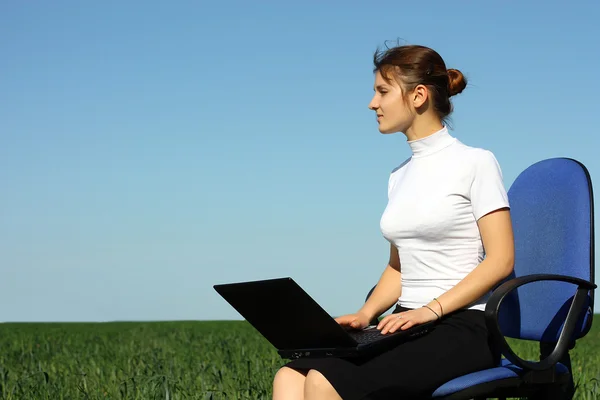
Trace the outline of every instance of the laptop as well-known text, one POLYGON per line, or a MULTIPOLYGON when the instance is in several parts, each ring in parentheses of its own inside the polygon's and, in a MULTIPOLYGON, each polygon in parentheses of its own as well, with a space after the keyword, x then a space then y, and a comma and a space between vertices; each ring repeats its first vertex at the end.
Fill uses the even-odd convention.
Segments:
POLYGON ((418 325, 411 328, 382 335, 375 325, 362 329, 348 329, 340 325, 290 277, 274 279, 214 285, 214 289, 277 349, 279 355, 283 358, 291 359, 319 357, 356 357, 386 350, 403 342, 425 334, 433 327, 434 322, 418 325))

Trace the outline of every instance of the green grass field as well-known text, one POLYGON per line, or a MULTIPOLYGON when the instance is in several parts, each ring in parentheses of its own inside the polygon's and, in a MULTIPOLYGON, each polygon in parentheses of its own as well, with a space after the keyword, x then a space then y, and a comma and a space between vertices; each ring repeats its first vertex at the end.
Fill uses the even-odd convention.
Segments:
MULTIPOLYGON (((284 362, 265 339, 247 323, 237 322, 188 322, 110 323, 0 324, 0 399, 248 399, 270 399, 272 376, 284 362)), ((595 327, 573 350, 575 382, 579 387, 576 399, 600 399, 600 328, 595 327)), ((535 348, 519 342, 519 354, 535 359, 535 348)))

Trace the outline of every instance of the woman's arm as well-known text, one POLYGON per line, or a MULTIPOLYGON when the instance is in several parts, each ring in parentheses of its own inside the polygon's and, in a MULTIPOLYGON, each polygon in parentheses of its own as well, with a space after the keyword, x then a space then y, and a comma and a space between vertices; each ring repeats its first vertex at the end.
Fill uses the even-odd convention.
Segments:
POLYGON ((486 258, 469 274, 451 289, 438 297, 437 301, 432 299, 427 305, 432 311, 425 307, 420 308, 396 315, 385 317, 378 326, 382 333, 393 332, 399 329, 407 329, 413 326, 438 319, 437 315, 445 315, 469 305, 483 296, 513 271, 514 263, 514 239, 509 209, 503 208, 484 215, 477 221, 486 254, 486 258))
POLYGON ((393 243, 390 248, 390 257, 389 262, 381 276, 372 294, 358 312, 334 318, 339 324, 357 329, 365 328, 373 318, 379 316, 397 302, 401 292, 400 262, 398 252, 393 243))
POLYGON ((399 254, 397 249, 392 243, 390 246, 390 255, 389 262, 381 276, 372 294, 358 312, 367 316, 369 320, 379 316, 397 302, 401 294, 401 278, 399 254))
POLYGON ((455 286, 442 295, 438 297, 439 304, 434 300, 427 305, 437 311, 441 312, 440 303, 445 315, 466 306, 477 300, 494 288, 498 283, 512 273, 514 265, 514 239, 509 209, 500 209, 484 216, 478 220, 478 224, 483 244, 486 254, 486 258, 469 274, 455 286))

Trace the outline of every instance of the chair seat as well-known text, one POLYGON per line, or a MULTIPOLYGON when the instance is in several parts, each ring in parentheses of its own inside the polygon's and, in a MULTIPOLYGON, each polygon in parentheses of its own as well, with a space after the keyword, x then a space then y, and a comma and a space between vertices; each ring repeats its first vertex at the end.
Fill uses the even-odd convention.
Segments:
MULTIPOLYGON (((441 386, 433 393, 432 398, 437 398, 447 396, 474 386, 512 378, 520 378, 523 373, 523 369, 511 363, 507 359, 502 359, 499 367, 489 369, 468 374, 454 379, 441 386)), ((555 366, 557 374, 561 375, 569 373, 567 367, 560 363, 555 366)))

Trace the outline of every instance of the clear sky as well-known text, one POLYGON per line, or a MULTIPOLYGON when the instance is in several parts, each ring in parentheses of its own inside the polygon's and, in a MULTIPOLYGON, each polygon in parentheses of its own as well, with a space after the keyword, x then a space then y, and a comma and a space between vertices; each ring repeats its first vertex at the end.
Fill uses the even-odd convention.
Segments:
POLYGON ((431 46, 441 54, 449 68, 459 68, 470 81, 466 90, 455 98, 451 134, 466 144, 491 149, 502 168, 507 189, 528 165, 548 157, 568 156, 586 163, 594 180, 600 181, 600 140, 596 131, 600 89, 600 2, 443 2, 253 1, 226 2, 60 1, 49 2, 0 2, 0 245, 0 321, 64 321, 237 319, 241 316, 214 292, 212 284, 287 276, 295 278, 330 314, 354 313, 386 265, 389 247, 378 226, 386 201, 389 172, 411 154, 403 134, 381 135, 368 105, 373 93, 372 54, 388 40, 431 46))

